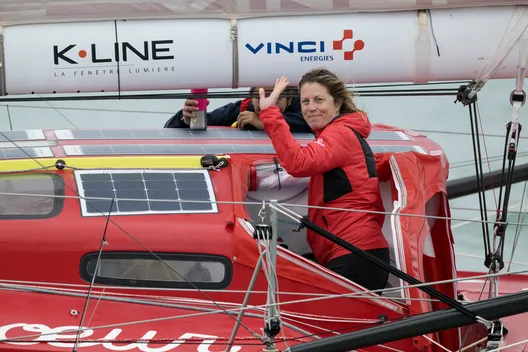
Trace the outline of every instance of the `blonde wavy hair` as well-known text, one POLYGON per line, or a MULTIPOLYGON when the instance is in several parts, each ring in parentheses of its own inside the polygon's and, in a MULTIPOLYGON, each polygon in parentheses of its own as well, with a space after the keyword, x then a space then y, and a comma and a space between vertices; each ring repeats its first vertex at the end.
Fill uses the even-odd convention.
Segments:
POLYGON ((301 90, 302 86, 308 83, 318 83, 326 87, 329 93, 333 98, 335 102, 341 102, 340 114, 346 114, 358 112, 363 113, 356 105, 353 100, 355 93, 348 90, 343 80, 339 78, 332 72, 323 68, 318 68, 309 71, 303 75, 298 85, 299 91, 301 90))

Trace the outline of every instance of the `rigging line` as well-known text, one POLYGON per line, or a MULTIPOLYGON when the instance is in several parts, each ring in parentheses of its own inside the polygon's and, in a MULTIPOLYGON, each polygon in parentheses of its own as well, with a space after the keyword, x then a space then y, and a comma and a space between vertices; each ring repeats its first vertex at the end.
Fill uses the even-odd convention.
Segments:
MULTIPOLYGON (((394 214, 390 212, 374 211, 368 210, 348 209, 331 207, 313 206, 298 204, 280 203, 280 207, 304 208, 313 209, 336 210, 340 211, 357 212, 364 213, 381 214, 393 216, 394 214)), ((485 222, 483 223, 503 224, 516 225, 519 223, 505 222, 499 222, 478 220, 470 219, 466 219, 451 217, 435 216, 431 215, 411 214, 398 214, 399 217, 412 217, 432 219, 442 220, 461 221, 466 221, 471 222, 478 223, 485 222)))
POLYGON ((528 339, 527 339, 520 341, 503 346, 496 349, 490 350, 486 352, 495 352, 507 349, 508 348, 514 347, 519 345, 528 343, 528 339))
MULTIPOLYGON (((393 213, 385 211, 376 211, 356 209, 337 208, 333 207, 312 206, 301 204, 279 203, 282 207, 292 207, 307 208, 331 210, 366 213, 389 215, 393 215, 393 213)), ((1 195, 37 197, 73 199, 94 200, 110 200, 113 198, 107 197, 83 197, 79 195, 75 196, 35 194, 27 193, 22 193, 0 192, 1 195)), ((262 202, 224 201, 211 201, 189 200, 183 200, 157 199, 156 202, 206 203, 217 204, 223 204, 258 205, 262 205, 262 202)), ((465 221, 479 223, 484 222, 481 220, 469 219, 450 217, 416 214, 399 214, 400 217, 414 217, 428 219, 433 219, 457 221, 465 221)), ((484 223, 502 224, 515 225, 525 225, 515 222, 497 222, 489 220, 484 223)), ((135 202, 145 201, 143 199, 125 198, 116 197, 116 200, 135 202)), ((114 225, 119 226, 112 219, 111 221, 114 225)), ((97 209, 104 217, 106 215, 97 209)), ((81 170, 83 169, 77 168, 75 170, 81 170)), ((8 174, 12 172, 4 172, 8 174)), ((95 208, 92 204, 91 206, 95 208)))
MULTIPOLYGON (((459 352, 461 352, 463 351, 463 347, 466 343, 469 333, 472 329, 472 326, 469 326, 467 330, 463 340, 460 346, 459 352)), ((489 278, 490 277, 486 277, 483 284, 478 297, 476 301, 480 301, 487 283, 489 278)), ((491 266, 488 270, 488 274, 491 274, 492 271, 491 266)))
MULTIPOLYGON (((460 210, 467 211, 471 211, 475 212, 480 210, 476 208, 462 207, 450 207, 451 210, 460 210)), ((516 203, 516 204, 511 207, 513 208, 519 208, 521 203, 516 203)), ((518 214, 522 212, 520 211, 510 211, 510 213, 518 214)), ((525 223, 524 225, 526 225, 525 223)))
MULTIPOLYGON (((42 106, 13 104, 9 104, 10 107, 14 107, 34 109, 46 109, 61 110, 86 111, 99 112, 118 113, 141 114, 151 114, 170 115, 174 115, 175 111, 136 110, 116 109, 85 107, 71 107, 63 106, 59 107, 49 106, 42 106)), ((437 130, 419 129, 409 128, 403 129, 406 130, 423 133, 447 134, 452 135, 472 135, 468 132, 449 131, 437 130)), ((485 134, 486 137, 501 138, 505 135, 493 134, 485 134)), ((7 104, 2 104, 0 98, 0 106, 7 106, 7 104)), ((520 137, 520 139, 528 139, 528 137, 520 137)))
MULTIPOLYGON (((117 68, 117 81, 118 95, 118 99, 121 100, 121 76, 120 63, 120 59, 116 60, 117 68)), ((115 43, 116 46, 119 45, 118 32, 117 20, 114 20, 115 43)))
MULTIPOLYGON (((109 328, 119 328, 125 326, 156 322, 173 320, 208 315, 221 313, 225 312, 221 310, 214 310, 214 311, 195 313, 184 315, 171 316, 167 317, 154 318, 143 320, 130 321, 126 322, 103 325, 95 326, 90 327, 90 330, 95 330, 109 328)), ((54 335, 55 333, 51 332, 49 333, 19 336, 15 337, 0 339, 0 342, 4 342, 11 341, 18 338, 29 338, 41 336, 54 335)), ((308 334, 308 332, 302 329, 287 323, 283 322, 282 324, 287 327, 291 329, 295 330, 304 334, 308 334)), ((247 316, 255 317, 259 318, 263 316, 262 314, 246 313, 247 316)), ((62 331, 64 333, 76 332, 83 329, 71 329, 62 331)), ((253 336, 254 339, 260 340, 260 336, 253 336)))
POLYGON ((481 223, 485 254, 485 258, 487 258, 490 252, 490 241, 487 211, 486 206, 486 200, 482 175, 482 166, 478 121, 475 115, 474 119, 473 114, 472 107, 475 103, 471 103, 468 107, 471 129, 473 149, 475 170, 477 185, 480 213, 480 218, 486 222, 481 223))
POLYGON ((92 313, 89 320, 88 321, 87 325, 89 326, 90 325, 101 300, 101 299, 105 293, 105 289, 103 289, 100 294, 93 311, 92 312, 92 313))
POLYGON ((401 83, 391 84, 371 85, 367 84, 365 85, 361 84, 357 86, 367 88, 388 88, 392 87, 413 86, 431 86, 435 85, 454 84, 454 85, 467 84, 471 82, 469 81, 441 81, 443 82, 439 82, 417 83, 401 83))
MULTIPOLYGON (((39 288, 55 290, 65 292, 84 292, 84 290, 75 289, 57 288, 52 286, 67 286, 88 288, 88 285, 59 283, 39 282, 12 280, 0 280, 0 284, 4 283, 8 285, 12 285, 31 288, 39 288)), ((151 299, 154 303, 158 301, 165 302, 169 302, 182 299, 186 300, 186 297, 162 296, 142 295, 115 293, 117 292, 104 292, 109 288, 106 286, 94 286, 94 288, 102 288, 101 294, 111 296, 122 297, 145 298, 151 299)), ((136 290, 146 290, 150 291, 154 290, 181 291, 192 291, 192 289, 170 289, 151 287, 146 288, 142 287, 116 286, 112 286, 111 289, 136 290)), ((282 295, 324 297, 331 295, 332 294, 327 294, 304 292, 299 292, 277 291, 277 294, 282 295)), ((230 293, 247 293, 247 290, 212 290, 202 290, 207 292, 230 293)), ((432 302, 436 302, 439 300, 424 298, 407 298, 410 300, 432 302)), ((267 294, 267 291, 249 291, 253 294, 267 294)), ((369 294, 365 294, 363 295, 357 295, 357 297, 366 298, 370 298, 373 296, 369 294)), ((391 297, 390 300, 403 300, 403 298, 391 297)), ((4 287, 0 285, 0 289, 12 290, 12 288, 4 287)), ((528 263, 512 262, 515 264, 523 264, 528 266, 528 263)), ((200 306, 200 302, 196 302, 192 302, 200 306)), ((471 256, 465 254, 460 255, 471 256)))
POLYGON ((437 39, 435 35, 435 33, 433 25, 432 14, 430 10, 431 9, 427 9, 428 17, 430 25, 431 32, 435 46, 437 50, 437 54, 439 58, 440 56, 440 51, 437 39))
MULTIPOLYGON (((495 189, 493 182, 493 177, 491 173, 492 173, 491 166, 489 159, 489 155, 487 150, 487 146, 486 139, 484 136, 484 131, 482 119, 479 107, 478 101, 476 101, 473 106, 474 109, 475 119, 479 121, 480 123, 480 134, 482 137, 484 152, 486 156, 486 160, 488 165, 488 169, 491 187, 493 194, 495 203, 495 207, 497 207, 498 206, 496 194, 495 189)), ((482 169, 482 164, 481 167, 482 169)))
MULTIPOLYGON (((179 99, 184 100, 191 97, 213 99, 218 98, 222 99, 256 97, 258 94, 248 94, 248 92, 227 93, 225 92, 211 92, 198 94, 182 93, 176 93, 122 94, 120 90, 118 95, 94 95, 86 96, 72 95, 37 97, 32 96, 28 97, 4 97, 0 98, 0 103, 13 102, 61 101, 91 101, 96 100, 100 101, 105 100, 160 100, 167 99, 174 100, 179 99)), ((379 96, 383 97, 392 96, 422 96, 426 95, 437 96, 452 96, 457 95, 457 89, 452 88, 448 89, 418 89, 412 90, 408 89, 392 90, 367 90, 355 89, 354 94, 366 96, 379 96)), ((284 97, 298 97, 298 93, 284 93, 284 97)))
MULTIPOLYGON (((58 286, 73 287, 88 288, 90 285, 80 284, 75 284, 55 282, 24 281, 19 280, 0 279, 0 283, 13 284, 17 284, 23 286, 45 287, 51 288, 51 286, 58 286)), ((173 291, 194 291, 190 289, 170 288, 144 287, 116 286, 112 285, 111 289, 138 290, 143 290, 150 291, 154 290, 173 291)), ((126 294, 111 292, 106 293, 110 295, 120 295, 136 297, 151 297, 163 299, 169 299, 174 300, 180 297, 168 296, 136 295, 137 294, 126 294)), ((286 295, 298 295, 321 296, 325 296, 330 295, 325 293, 309 293, 282 291, 279 294, 286 295)), ((247 293, 249 290, 230 290, 202 289, 203 291, 210 292, 233 293, 247 293)), ((249 291, 253 294, 267 294, 267 291, 258 291, 249 291)), ((100 286, 94 285, 94 288, 101 288, 103 291, 109 288, 108 286, 100 286)), ((67 288, 62 290, 68 290, 67 288)), ((79 289, 74 291, 80 291, 79 289)))
MULTIPOLYGON (((441 281, 424 283, 420 285, 404 285, 400 287, 386 288, 369 292, 383 293, 387 292, 398 291, 404 288, 412 288, 422 286, 450 283, 467 281, 471 281, 477 279, 485 279, 504 276, 511 276, 517 274, 527 273, 528 269, 515 271, 499 273, 490 273, 486 274, 446 280, 441 281)), ((116 297, 103 297, 104 300, 126 303, 130 303, 152 305, 157 305, 161 307, 188 309, 203 311, 206 313, 197 313, 201 315, 206 315, 224 313, 224 310, 210 310, 210 308, 188 307, 173 304, 169 304, 116 297)), ((355 292, 344 294, 333 294, 323 297, 319 297, 286 301, 281 303, 281 305, 286 305, 310 302, 336 298, 353 298, 366 295, 368 292, 364 291, 362 292, 355 292)), ((84 295, 74 293, 44 289, 21 287, 17 288, 22 291, 44 293, 48 293, 60 295, 79 297, 84 297, 84 295)), ((269 305, 265 305, 249 306, 245 309, 264 309, 269 305)), ((393 300, 387 297, 370 295, 369 298, 393 300)), ((231 311, 238 311, 245 308, 232 308, 231 311)), ((181 318, 183 316, 178 316, 173 319, 181 318)), ((4 287, 9 285, 3 285, 4 287)))
POLYGON ((13 131, 12 118, 11 119, 10 109, 8 104, 4 105, 6 106, 6 113, 7 111, 9 125, 10 131, 13 131))
POLYGON ((59 110, 60 109, 55 107, 48 101, 45 102, 49 105, 50 109, 51 108, 55 111, 70 124, 73 128, 77 128, 77 126, 69 119, 59 110))
MULTIPOLYGON (((500 206, 502 202, 503 189, 504 183, 504 175, 507 157, 508 147, 508 140, 510 136, 511 124, 508 124, 507 128, 507 132, 505 138, 503 155, 501 172, 501 176, 499 192, 499 196, 498 205, 500 206)), ((497 209, 497 220, 499 220, 500 213, 500 209, 498 207, 497 209)))
POLYGON ((162 111, 140 110, 131 110, 119 109, 97 108, 75 107, 68 107, 60 106, 62 107, 44 106, 39 106, 33 105, 29 106, 16 104, 2 104, 0 99, 0 106, 7 106, 23 108, 42 109, 50 109, 57 110, 55 109, 66 110, 82 111, 103 112, 108 112, 129 113, 133 113, 156 114, 160 114, 165 115, 174 114, 174 111, 162 111))
POLYGON ((110 218, 111 211, 115 201, 115 199, 112 199, 109 210, 108 215, 105 222, 105 225, 100 243, 100 247, 98 253, 98 255, 94 271, 88 292, 86 296, 85 302, 79 325, 79 331, 77 332, 74 344, 72 351, 76 352, 81 331, 83 331, 84 321, 86 314, 90 297, 96 277, 98 272, 100 261, 101 256, 104 244, 106 243, 106 235, 110 218))
MULTIPOLYGON (((518 147, 518 140, 522 127, 515 118, 507 124, 507 130, 504 148, 504 155, 501 176, 501 184, 499 196, 499 204, 502 208, 497 208, 497 213, 496 220, 503 222, 507 221, 508 209, 514 170, 516 161, 516 155, 518 147), (504 182, 504 177, 506 158, 508 159, 508 167, 506 185, 504 182), (500 201, 502 196, 503 186, 504 186, 504 201, 501 205, 500 201)), ((485 263, 490 265, 490 267, 494 267, 494 270, 500 271, 504 265, 503 259, 504 253, 505 234, 507 225, 502 225, 494 224, 493 250, 494 252, 485 263), (499 244, 496 252, 495 250, 495 243, 498 236, 500 237, 499 244)))
MULTIPOLYGON (((192 317, 198 317, 207 315, 222 314, 224 311, 216 310, 211 310, 211 308, 197 307, 166 303, 155 301, 110 297, 101 296, 101 300, 122 303, 129 303, 150 306, 169 308, 173 308, 185 310, 193 310, 203 312, 186 315, 175 316, 171 319, 174 320, 192 317)), ((357 318, 347 318, 330 316, 314 315, 284 310, 284 320, 293 320, 293 317, 316 321, 322 321, 336 323, 346 323, 353 324, 364 323, 369 319, 357 318)), ((75 297, 81 298, 86 296, 84 294, 71 292, 57 291, 49 289, 41 289, 28 287, 10 288, 4 287, 2 288, 11 291, 30 292, 34 293, 51 294, 60 296, 75 297)), ((360 293, 350 294, 348 298, 372 298, 372 295, 367 295, 361 292, 360 293)), ((282 303, 271 304, 267 303, 260 306, 256 306, 255 310, 263 310, 270 306, 275 306, 279 307, 282 303)), ((253 310, 252 306, 228 309, 232 312, 246 310, 253 310)), ((405 301, 405 298, 390 298, 384 297, 394 303, 399 300, 405 301)), ((371 320, 367 324, 378 324, 379 320, 371 320)), ((433 301, 433 300, 410 298, 410 300, 433 301)), ((296 303, 297 300, 284 302, 290 304, 296 303)), ((254 317, 264 317, 264 315, 255 314, 254 317)))
MULTIPOLYGON (((309 337, 319 339, 324 335, 332 333, 333 334, 337 334, 342 332, 346 332, 350 330, 356 330, 367 327, 371 327, 374 324, 379 324, 379 319, 372 322, 331 330, 300 321, 295 320, 285 316, 285 320, 315 328, 324 331, 319 333, 309 333, 306 331, 299 328, 297 331, 305 335, 303 335, 296 337, 284 338, 282 342, 297 340, 309 337)), ((22 338, 27 338, 41 336, 53 335, 51 332, 38 335, 30 335, 8 338, 0 341, 23 342, 22 338)), ((406 319, 406 315, 386 321, 392 323, 406 319)), ((146 342, 165 341, 168 339, 151 339, 147 341, 136 341, 139 342, 146 342)), ((108 328, 108 326, 91 327, 90 329, 92 330, 108 328)), ((123 342, 124 340, 111 339, 113 340, 104 340, 104 342, 123 342)), ((291 328, 296 326, 286 323, 285 326, 291 328)), ((228 340, 228 337, 220 337, 216 339, 228 340)), ((46 340, 39 339, 39 342, 46 342, 46 340)), ((62 332, 71 332, 74 330, 66 330, 62 332)), ((89 340, 83 340, 83 343, 90 342, 89 340)), ((237 339, 251 339, 249 338, 240 338, 237 339)), ((55 340, 50 340, 50 342, 57 341, 55 340)), ((378 346, 386 347, 387 346, 379 345, 378 346)), ((189 341, 185 339, 179 339, 183 340, 189 341)), ((109 327, 115 327, 114 325, 109 327)))
MULTIPOLYGON (((474 162, 474 161, 475 160, 472 159, 468 160, 459 161, 451 163, 450 164, 450 169, 460 168, 465 167, 471 166, 474 162)), ((484 160, 488 162, 495 162, 502 161, 502 156, 493 156, 491 157, 487 156, 484 160)), ((517 155, 517 157, 528 157, 528 152, 522 152, 517 155)), ((492 172, 491 169, 490 172, 492 172)))
MULTIPOLYGON (((417 285, 424 284, 420 280, 408 274, 404 271, 394 267, 373 255, 358 248, 348 242, 343 240, 329 231, 310 222, 306 217, 298 216, 298 221, 307 228, 315 232, 326 239, 355 254, 362 257, 372 263, 376 264, 376 266, 385 270, 403 280, 409 283, 417 285)), ((473 320, 481 323, 486 326, 490 326, 490 322, 480 316, 476 315, 463 306, 457 300, 430 286, 420 287, 420 290, 440 300, 447 305, 473 320)), ((269 206, 283 214, 295 219, 289 212, 294 214, 296 213, 288 209, 280 209, 272 204, 269 206)))
POLYGON ((426 335, 420 335, 423 337, 428 340, 432 343, 437 346, 443 350, 448 352, 452 352, 452 351, 448 349, 444 346, 438 342, 431 338, 426 335))
MULTIPOLYGON (((416 214, 407 214, 397 214, 401 217, 412 217, 428 219, 459 221, 465 221, 477 223, 488 223, 510 225, 525 225, 517 222, 485 221, 479 220, 440 216, 416 214)), ((301 204, 279 203, 282 207, 290 207, 319 209, 355 212, 374 214, 393 215, 393 213, 385 211, 378 211, 355 209, 338 208, 332 207, 314 206, 301 204)), ((79 195, 74 196, 58 195, 49 195, 25 193, 0 192, 0 195, 22 196, 35 197, 60 198, 67 199, 100 200, 110 200, 113 198, 107 197, 83 197, 79 195)), ((224 201, 211 201, 189 200, 178 200, 177 202, 222 204, 258 205, 262 205, 262 202, 224 201)), ((124 200, 132 202, 140 202, 145 200, 130 198, 116 198, 116 200, 124 200)), ((175 202, 177 200, 163 199, 157 199, 156 202, 175 202)), ((110 220, 113 224, 123 231, 126 231, 113 221, 115 220, 110 220)), ((0 172, 0 174, 5 173, 9 174, 13 172, 10 171, 6 172, 0 172)), ((128 233, 126 234, 133 239, 136 238, 128 233)), ((101 211, 97 209, 102 216, 106 216, 101 211)), ((74 168, 77 170, 84 170, 80 168, 74 168)), ((72 187, 66 186, 70 189, 72 187)), ((92 204, 91 206, 95 208, 92 204)))
MULTIPOLYGON (((89 339, 83 340, 83 343, 96 343, 94 344, 112 343, 123 344, 123 343, 146 344, 160 344, 162 343, 168 346, 175 344, 181 345, 181 340, 187 345, 200 345, 204 343, 204 341, 208 341, 208 338, 200 339, 193 338, 187 339, 178 337, 176 341, 172 339, 151 339, 147 340, 133 339, 105 339, 97 340, 89 339)), ((39 343, 68 343, 73 342, 72 339, 61 339, 59 340, 54 339, 44 340, 45 339, 32 340, 18 339, 10 340, 10 342, 23 344, 28 343, 32 344, 39 343)), ((237 345, 242 346, 261 346, 262 343, 242 342, 247 339, 242 338, 238 338, 237 345)), ((218 346, 227 345, 227 343, 220 342, 218 337, 209 345, 214 346, 218 346)), ((282 340, 277 342, 279 343, 283 342, 282 340)), ((299 338, 291 338, 294 339, 301 339, 299 338)), ((298 342, 304 342, 303 340, 298 342)))
MULTIPOLYGON (((471 258, 477 259, 481 260, 484 259, 486 259, 480 256, 466 253, 456 252, 455 254, 459 256, 471 258)), ((512 264, 524 266, 528 266, 528 262, 511 261, 512 264)))
MULTIPOLYGON (((457 228, 471 224, 473 223, 466 221, 462 221, 464 222, 461 222, 451 225, 451 228, 452 230, 457 228)), ((519 203, 514 205, 511 207, 514 208, 521 207, 519 206, 523 203, 519 203)), ((486 212, 490 215, 491 215, 497 212, 491 210, 486 212)), ((478 209, 471 209, 475 211, 481 211, 478 209)), ((471 219, 479 219, 479 217, 474 217, 471 219)), ((521 222, 521 225, 515 225, 518 226, 523 226, 521 222)), ((515 212, 518 213, 520 212, 515 212)))
MULTIPOLYGON (((514 256, 515 250, 517 246, 521 231, 523 226, 521 225, 522 226, 517 225, 516 228, 516 233, 515 235, 509 262, 508 265, 507 271, 510 271, 514 256)), ((520 210, 521 210, 518 214, 518 218, 517 222, 525 223, 524 222, 525 216, 528 211, 525 207, 523 212, 523 204, 526 198, 526 195, 527 181, 525 181, 523 190, 522 199, 520 210), (521 212, 522 214, 522 220, 521 217, 521 212)))
MULTIPOLYGON (((186 282, 197 290, 201 294, 222 310, 229 316, 236 321, 238 321, 236 317, 228 313, 215 301, 208 295, 204 292, 199 289, 195 284, 190 281, 185 277, 181 275, 165 261, 158 256, 154 253, 146 246, 134 236, 127 231, 118 224, 108 216, 103 213, 95 206, 92 203, 91 206, 104 216, 114 225, 130 238, 156 258, 158 260, 186 282)), ((0 134, 8 141, 14 145, 21 151, 30 159, 37 163, 40 167, 45 168, 44 165, 39 162, 38 159, 33 157, 22 148, 16 143, 12 140, 7 137, 1 130, 0 134)), ((59 181, 62 183, 65 188, 67 188, 79 197, 81 198, 77 191, 67 184, 63 179, 59 177, 59 181)), ((239 322, 240 326, 244 327, 250 333, 259 338, 261 337, 251 330, 251 329, 241 322, 239 322)), ((57 178, 57 175, 54 173, 45 169, 44 171, 49 173, 52 177, 57 178)))
MULTIPOLYGON (((101 293, 100 297, 112 297, 119 301, 119 298, 144 300, 147 303, 152 303, 169 304, 170 308, 192 309, 207 304, 196 302, 190 302, 196 304, 182 305, 171 305, 174 300, 185 299, 185 297, 164 296, 162 297, 156 296, 153 298, 148 295, 137 295, 117 294, 110 292, 106 292, 106 288, 101 291, 96 293, 101 293)), ((14 284, 0 284, 0 290, 13 291, 30 291, 33 289, 54 291, 53 294, 64 295, 71 293, 76 297, 81 297, 81 292, 85 292, 82 290, 62 289, 46 286, 41 286, 14 284)), ((381 297, 395 302, 402 301, 406 300, 426 302, 440 302, 436 299, 426 298, 421 298, 381 297)), ((329 294, 298 293, 297 295, 304 296, 322 297, 331 298, 329 294)), ((364 298, 371 299, 373 296, 367 293, 358 293, 352 298, 364 298)), ((267 294, 267 292, 255 292, 251 291, 252 294, 260 293, 261 294, 267 294)), ((133 287, 124 287, 124 289, 133 289, 133 287)), ((145 302, 141 301, 142 302, 131 302, 134 303, 142 304, 145 302)), ((278 292, 278 294, 289 295, 282 292, 278 292)), ((218 290, 219 293, 230 293, 218 290)), ((126 300, 121 302, 123 303, 130 302, 126 300)), ((322 316, 316 316, 318 320, 322 316)), ((284 311, 288 314, 292 312, 284 311)), ((231 305, 239 305, 234 303, 231 305)), ((305 315, 304 318, 309 319, 305 315)), ((280 306, 280 303, 276 305, 280 306)))
MULTIPOLYGON (((421 129, 407 128, 402 128, 403 131, 407 130, 415 132, 428 133, 446 134, 453 135, 463 135, 469 136, 473 135, 469 132, 448 131, 436 130, 421 129)), ((504 138, 504 135, 498 134, 482 134, 482 136, 498 138, 504 138)), ((528 139, 528 137, 519 137, 519 139, 528 139)))
MULTIPOLYGON (((216 314, 225 312, 221 310, 213 310, 213 311, 166 317, 156 318, 112 324, 93 327, 89 327, 92 330, 125 326, 153 322, 165 321, 172 320, 207 315, 216 314)), ((509 273, 496 273, 487 275, 483 275, 465 278, 461 278, 436 282, 424 283, 420 285, 413 285, 403 286, 401 287, 412 288, 417 286, 434 285, 449 282, 455 282, 480 278, 487 277, 487 278, 505 275, 512 275, 513 273, 509 273)), ((29 335, 3 339, 0 339, 0 342, 10 341, 15 338, 27 338, 50 335, 54 333, 45 333, 47 334, 29 335)), ((316 298, 310 299, 283 302, 281 305, 298 303, 305 303, 309 301, 314 301, 323 300, 320 298, 316 298)), ((257 306, 248 306, 244 309, 250 309, 265 308, 267 305, 261 305, 257 306)), ((399 290, 402 288, 392 288, 388 289, 376 290, 377 291, 388 291, 399 290)), ((342 297, 353 296, 354 292, 350 294, 344 294, 336 295, 334 296, 342 297)), ((79 329, 72 329, 63 331, 63 333, 70 332, 77 332, 79 329)), ((237 308, 235 309, 230 309, 230 311, 237 311, 245 308, 237 308)), ((257 314, 247 313, 245 314, 249 316, 254 316, 257 314)), ((519 273, 528 272, 528 270, 514 272, 519 273)), ((113 299, 105 298, 109 301, 113 299)), ((378 324, 377 320, 374 324, 378 324)), ((304 330, 303 333, 307 333, 304 330)))
MULTIPOLYGON (((114 343, 122 344, 124 343, 147 344, 153 343, 154 344, 160 344, 162 343, 166 345, 181 344, 181 340, 187 345, 199 345, 212 338, 198 338, 194 337, 186 338, 178 337, 177 340, 170 338, 135 339, 131 338, 123 339, 86 339, 81 342, 84 343, 97 343, 95 344, 114 343)), ((73 342, 72 339, 62 338, 60 340, 54 339, 44 339, 30 340, 13 338, 9 340, 12 343, 21 343, 19 344, 28 343, 54 343, 58 342, 65 343, 73 342)), ((237 337, 237 345, 246 346, 261 346, 261 343, 249 342, 245 342, 243 341, 254 340, 254 338, 237 337)), ((304 342, 305 336, 301 335, 302 336, 295 337, 277 338, 279 339, 278 343, 285 343, 288 341, 304 342)), ((228 345, 228 342, 222 342, 228 339, 220 336, 215 338, 211 345, 216 346, 221 346, 228 345)), ((385 346, 380 344, 376 346, 392 349, 391 347, 385 346)), ((406 352, 400 350, 395 351, 406 352)), ((315 336, 314 339, 318 339, 315 336)))

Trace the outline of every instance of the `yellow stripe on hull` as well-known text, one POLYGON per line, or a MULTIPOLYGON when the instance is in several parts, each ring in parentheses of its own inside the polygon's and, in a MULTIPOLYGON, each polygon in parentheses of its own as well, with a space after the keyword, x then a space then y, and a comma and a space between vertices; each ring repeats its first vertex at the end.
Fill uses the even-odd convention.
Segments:
POLYGON ((33 169, 37 169, 45 167, 49 170, 55 169, 54 165, 57 160, 63 160, 66 165, 65 171, 69 167, 73 168, 88 169, 180 169, 184 168, 189 169, 193 169, 202 168, 200 161, 203 156, 120 156, 118 157, 63 157, 28 159, 4 160, 0 160, 0 172, 13 172, 33 169))

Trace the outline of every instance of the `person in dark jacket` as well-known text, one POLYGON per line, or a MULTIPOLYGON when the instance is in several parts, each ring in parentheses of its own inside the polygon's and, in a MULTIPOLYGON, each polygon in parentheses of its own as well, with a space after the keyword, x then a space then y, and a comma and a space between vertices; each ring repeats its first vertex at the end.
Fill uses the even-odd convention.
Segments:
MULTIPOLYGON (((208 125, 213 126, 230 126, 241 129, 250 130, 264 130, 262 122, 259 118, 260 109, 259 104, 259 97, 254 98, 247 98, 236 102, 230 103, 222 107, 218 108, 207 114, 208 125)), ((308 133, 312 131, 302 116, 301 109, 298 97, 292 98, 280 97, 276 103, 279 108, 292 133, 296 133, 303 132, 308 133)), ((187 99, 184 104, 184 108, 178 112, 166 122, 164 128, 188 128, 192 117, 193 112, 197 110, 197 100, 187 99)), ((298 92, 295 87, 287 87, 284 92, 293 93, 298 92)), ((257 93, 257 87, 252 87, 249 94, 257 93)))
MULTIPOLYGON (((260 117, 264 124, 264 128, 271 140, 282 167, 293 177, 310 177, 308 204, 319 208, 309 208, 308 215, 310 221, 332 233, 362 250, 368 252, 389 264, 390 258, 388 243, 383 234, 384 209, 378 183, 376 163, 373 153, 366 140, 370 133, 371 124, 366 113, 357 108, 343 81, 327 69, 315 69, 305 74, 299 83, 300 95, 303 116, 315 134, 315 140, 302 147, 293 137, 276 104, 278 96, 289 83, 285 77, 277 81, 274 89, 269 97, 265 97, 265 92, 260 89, 260 117), (327 208, 352 209, 356 211, 336 210, 327 208)), ((388 271, 326 239, 311 231, 307 231, 308 242, 318 263, 370 290, 384 289, 388 278, 388 271)))

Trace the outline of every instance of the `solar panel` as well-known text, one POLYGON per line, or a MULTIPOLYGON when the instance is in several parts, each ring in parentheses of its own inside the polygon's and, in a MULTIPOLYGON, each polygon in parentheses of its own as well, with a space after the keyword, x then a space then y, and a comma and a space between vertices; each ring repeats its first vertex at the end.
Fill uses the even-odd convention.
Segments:
POLYGON ((65 153, 70 156, 81 155, 113 155, 117 154, 126 155, 164 155, 215 154, 232 154, 239 153, 262 154, 275 154, 273 146, 269 145, 252 145, 244 144, 240 145, 226 144, 213 145, 211 144, 176 144, 146 144, 138 145, 116 144, 114 145, 75 145, 63 146, 65 153))
POLYGON ((26 130, 22 131, 0 131, 0 141, 19 141, 38 140, 42 140, 46 139, 44 134, 42 130, 26 130))
POLYGON ((35 140, 33 141, 3 141, 5 142, 0 141, 0 148, 9 148, 30 147, 51 147, 59 145, 59 142, 51 140, 35 140))
MULTIPOLYGON (((145 130, 123 129, 90 129, 68 130, 55 130, 56 137, 60 140, 85 140, 89 139, 96 140, 157 140, 161 139, 170 140, 176 139, 207 140, 270 140, 265 131, 243 131, 235 129, 225 128, 212 128, 205 131, 195 131, 185 128, 178 128, 176 129, 155 129, 145 130)), ((411 140, 403 132, 389 131, 372 131, 369 140, 411 140)), ((302 140, 313 140, 314 136, 312 133, 294 133, 294 138, 302 140)))
MULTIPOLYGON (((168 140, 179 139, 204 140, 270 140, 265 131, 243 131, 235 129, 223 129, 213 128, 205 131, 193 131, 189 129, 158 129, 142 130, 124 129, 120 130, 116 129, 96 129, 64 130, 55 130, 56 139, 65 140, 85 139, 106 140, 157 140, 161 139, 168 140)), ((313 139, 313 134, 309 133, 293 134, 297 139, 313 139)))
POLYGON ((23 159, 34 158, 53 157, 54 155, 52 151, 49 147, 31 148, 16 148, 10 147, 12 148, 0 148, 0 159, 23 159))
POLYGON ((371 146, 371 148, 374 154, 379 153, 383 153, 388 152, 392 153, 401 152, 408 152, 412 151, 417 152, 423 154, 428 154, 422 147, 409 145, 383 145, 385 146, 377 145, 373 145, 375 146, 371 146))
POLYGON ((79 191, 82 215, 87 217, 92 216, 102 216, 108 214, 113 198, 115 198, 110 215, 158 214, 199 213, 214 213, 218 211, 214 192, 210 176, 207 170, 83 170, 74 172, 79 191))
MULTIPOLYGON (((272 145, 226 144, 136 144, 115 144, 113 145, 71 145, 63 146, 66 155, 71 156, 78 156, 87 155, 91 156, 100 155, 191 155, 216 154, 214 155, 243 153, 252 154, 276 154, 272 145)), ((371 147, 374 153, 391 152, 400 152, 415 151, 426 154, 425 150, 418 146, 398 145, 379 146, 375 145, 371 147)))
POLYGON ((398 131, 371 131, 371 132, 368 138, 370 140, 411 140, 404 132, 398 131))

